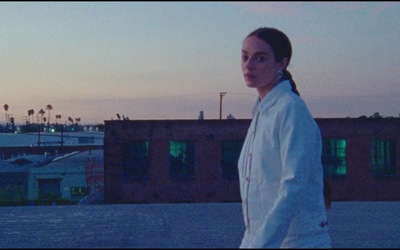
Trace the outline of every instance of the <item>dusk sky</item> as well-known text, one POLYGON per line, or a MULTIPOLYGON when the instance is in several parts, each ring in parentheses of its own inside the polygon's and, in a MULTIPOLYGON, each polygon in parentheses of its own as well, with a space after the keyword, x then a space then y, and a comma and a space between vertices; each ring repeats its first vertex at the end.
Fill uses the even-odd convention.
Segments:
POLYGON ((396 2, 0 2, 0 51, 1 55, 0 80, 0 125, 5 123, 4 103, 9 105, 8 113, 15 118, 17 124, 25 123, 28 109, 35 109, 35 115, 48 104, 52 105, 51 122, 55 122, 55 115, 62 114, 62 122, 67 122, 69 117, 80 118, 82 124, 102 123, 106 120, 117 119, 116 114, 127 116, 130 120, 145 119, 197 119, 201 110, 205 119, 219 119, 220 92, 226 92, 222 102, 222 115, 224 119, 231 113, 235 118, 251 118, 251 108, 257 96, 256 90, 246 87, 241 72, 240 62, 242 41, 248 33, 259 27, 267 26, 277 28, 286 33, 291 40, 293 48, 293 55, 288 69, 296 82, 301 95, 315 118, 352 117, 369 116, 378 111, 381 115, 400 117, 400 3, 396 2))

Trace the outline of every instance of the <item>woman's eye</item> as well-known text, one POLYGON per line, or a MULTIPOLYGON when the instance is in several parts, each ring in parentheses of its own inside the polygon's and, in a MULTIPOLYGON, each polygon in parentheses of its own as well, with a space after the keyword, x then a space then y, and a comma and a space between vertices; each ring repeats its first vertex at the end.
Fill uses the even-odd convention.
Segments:
POLYGON ((247 61, 248 60, 248 56, 244 55, 241 56, 242 61, 247 61))
POLYGON ((256 61, 259 62, 264 62, 265 60, 265 58, 263 57, 256 57, 256 61))

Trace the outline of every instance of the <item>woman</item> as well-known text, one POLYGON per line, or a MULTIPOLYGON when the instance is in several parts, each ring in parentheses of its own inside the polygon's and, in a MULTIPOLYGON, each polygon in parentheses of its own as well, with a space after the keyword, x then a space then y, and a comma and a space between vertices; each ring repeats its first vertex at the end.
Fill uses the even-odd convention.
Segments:
POLYGON ((240 248, 282 247, 297 248, 331 248, 331 241, 328 231, 327 214, 324 203, 323 188, 323 169, 321 161, 322 143, 319 128, 304 102, 300 97, 290 73, 287 70, 292 54, 291 44, 287 36, 279 30, 272 28, 259 28, 248 35, 242 43, 242 60, 241 65, 246 86, 257 89, 258 97, 253 108, 253 118, 244 143, 238 164, 240 181, 240 190, 242 199, 244 222, 246 228, 240 248))

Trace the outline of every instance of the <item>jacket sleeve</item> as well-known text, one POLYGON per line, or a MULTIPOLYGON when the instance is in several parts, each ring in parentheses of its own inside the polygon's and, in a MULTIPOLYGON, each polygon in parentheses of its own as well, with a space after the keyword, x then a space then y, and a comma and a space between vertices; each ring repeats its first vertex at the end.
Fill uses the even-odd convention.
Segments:
POLYGON ((275 128, 278 134, 275 138, 279 138, 280 150, 281 174, 280 184, 277 197, 269 214, 266 215, 261 228, 254 237, 253 248, 266 247, 279 248, 289 229, 292 220, 298 213, 302 207, 302 200, 307 199, 304 196, 308 181, 309 175, 313 173, 312 165, 315 164, 315 160, 319 157, 318 155, 320 144, 318 141, 321 138, 317 136, 317 127, 313 118, 306 108, 301 105, 296 104, 288 107, 279 114, 275 128))

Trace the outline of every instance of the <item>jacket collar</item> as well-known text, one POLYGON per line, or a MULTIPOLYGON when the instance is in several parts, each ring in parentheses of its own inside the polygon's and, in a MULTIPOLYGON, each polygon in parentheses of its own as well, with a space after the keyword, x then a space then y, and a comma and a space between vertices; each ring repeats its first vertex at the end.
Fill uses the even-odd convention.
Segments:
POLYGON ((279 83, 261 100, 259 99, 261 98, 257 98, 254 104, 252 111, 252 115, 254 116, 257 112, 257 111, 261 113, 264 112, 273 106, 281 95, 282 95, 286 92, 291 91, 291 85, 288 79, 279 83))

